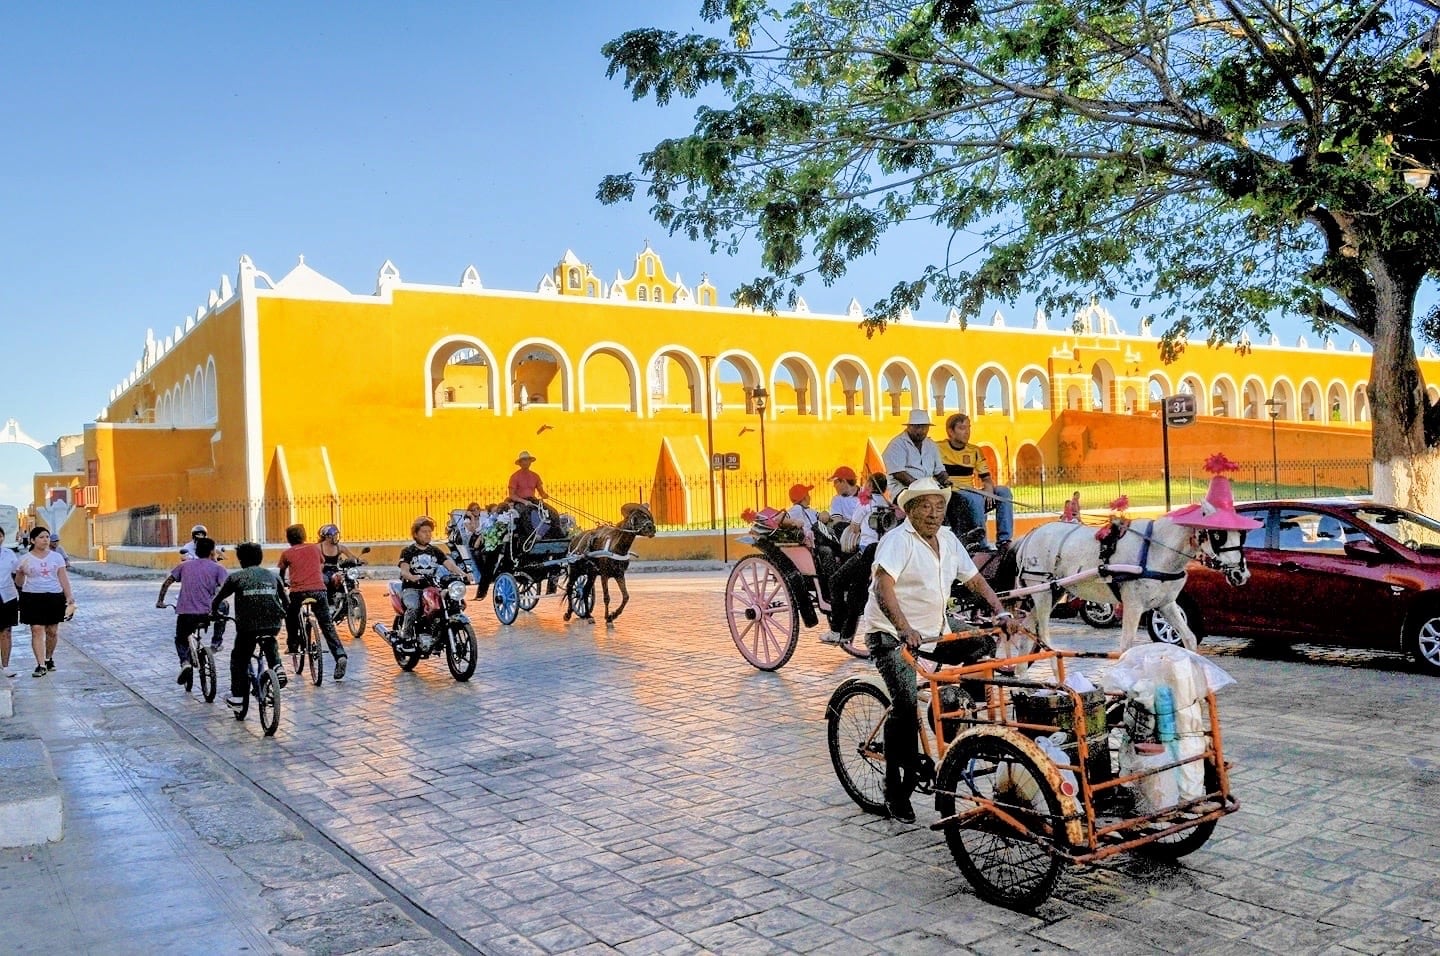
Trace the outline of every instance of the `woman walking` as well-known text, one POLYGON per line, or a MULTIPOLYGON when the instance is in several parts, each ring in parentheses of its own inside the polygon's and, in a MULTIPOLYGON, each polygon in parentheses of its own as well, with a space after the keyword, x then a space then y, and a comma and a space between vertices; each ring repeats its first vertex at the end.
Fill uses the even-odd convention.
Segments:
POLYGON ((32 647, 37 666, 31 676, 38 678, 55 669, 54 654, 58 641, 58 625, 75 611, 73 594, 64 559, 50 548, 51 535, 48 529, 38 527, 30 534, 31 550, 21 557, 15 579, 19 594, 19 621, 30 626, 32 647))

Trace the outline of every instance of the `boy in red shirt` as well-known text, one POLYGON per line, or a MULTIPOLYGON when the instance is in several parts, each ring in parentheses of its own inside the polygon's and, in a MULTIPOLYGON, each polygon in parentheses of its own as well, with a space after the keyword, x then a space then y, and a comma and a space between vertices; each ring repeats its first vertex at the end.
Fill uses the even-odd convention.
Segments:
POLYGON ((292 665, 298 674, 300 639, 300 609, 305 599, 314 599, 312 610, 335 661, 335 680, 345 677, 348 662, 347 655, 339 640, 329 614, 323 567, 324 558, 318 544, 305 544, 306 531, 303 525, 297 524, 286 528, 286 537, 290 547, 282 553, 276 569, 287 586, 289 597, 286 613, 287 637, 287 653, 292 655, 292 665))

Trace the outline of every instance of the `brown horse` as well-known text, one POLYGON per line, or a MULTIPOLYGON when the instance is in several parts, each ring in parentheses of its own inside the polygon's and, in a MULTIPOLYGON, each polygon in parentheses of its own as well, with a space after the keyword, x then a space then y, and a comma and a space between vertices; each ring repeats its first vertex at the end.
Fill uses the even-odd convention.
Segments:
MULTIPOLYGON (((625 576, 631 556, 630 549, 636 536, 653 537, 656 531, 653 515, 646 504, 628 503, 621 507, 622 520, 619 525, 603 525, 576 537, 570 545, 571 579, 583 569, 588 569, 591 575, 585 585, 588 600, 583 603, 586 608, 593 608, 593 594, 596 577, 600 579, 605 607, 605 622, 610 623, 620 616, 629 599, 625 576), (618 584, 622 601, 614 611, 610 610, 609 582, 612 578, 618 584)), ((575 608, 568 600, 564 619, 569 620, 575 608)), ((591 618, 589 611, 579 616, 583 619, 591 618)))

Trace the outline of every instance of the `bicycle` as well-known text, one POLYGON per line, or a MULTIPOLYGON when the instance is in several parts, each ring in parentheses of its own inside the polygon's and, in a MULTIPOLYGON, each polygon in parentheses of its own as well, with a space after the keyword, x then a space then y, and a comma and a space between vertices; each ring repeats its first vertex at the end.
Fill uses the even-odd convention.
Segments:
MULTIPOLYGON (((189 654, 195 672, 199 673, 202 696, 205 702, 213 703, 217 690, 217 674, 209 637, 212 622, 207 621, 193 629, 188 637, 189 654)), ((193 690, 194 680, 193 676, 184 684, 187 694, 193 690)), ((165 604, 165 608, 175 608, 174 604, 165 604)))
POLYGON ((256 701, 262 730, 265 736, 273 736, 278 728, 281 710, 280 684, 269 665, 266 653, 267 643, 273 647, 276 639, 274 634, 265 634, 257 637, 247 669, 248 678, 241 704, 234 708, 236 721, 244 721, 248 713, 252 695, 256 701))
POLYGON ((310 664, 312 685, 319 687, 324 681, 324 649, 318 624, 313 608, 316 598, 306 598, 302 603, 300 611, 300 635, 297 654, 295 654, 294 669, 297 676, 303 674, 307 660, 310 664))

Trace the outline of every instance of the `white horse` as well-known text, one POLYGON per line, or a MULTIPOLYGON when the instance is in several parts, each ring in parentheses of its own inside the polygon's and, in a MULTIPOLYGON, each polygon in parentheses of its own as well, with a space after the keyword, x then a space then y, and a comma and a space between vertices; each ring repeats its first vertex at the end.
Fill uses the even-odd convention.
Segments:
MULTIPOLYGON (((1223 573, 1229 585, 1243 586, 1250 578, 1241 547, 1245 532, 1237 530, 1215 530, 1178 523, 1171 517, 1132 521, 1103 567, 1095 527, 1061 521, 1041 526, 1026 535, 1015 547, 1017 588, 1047 584, 1096 569, 1100 572, 1063 585, 1063 590, 1083 600, 1112 604, 1122 602, 1122 651, 1138 643, 1139 624, 1145 611, 1155 611, 1172 625, 1186 648, 1194 651, 1198 643, 1176 601, 1186 581, 1185 564, 1193 558, 1223 573), (1106 567, 1130 566, 1129 572, 1106 572, 1106 567)), ((1050 612, 1061 588, 1044 588, 1033 594, 1036 636, 1048 646, 1050 612)))

